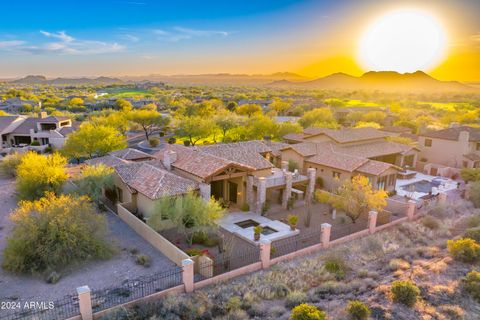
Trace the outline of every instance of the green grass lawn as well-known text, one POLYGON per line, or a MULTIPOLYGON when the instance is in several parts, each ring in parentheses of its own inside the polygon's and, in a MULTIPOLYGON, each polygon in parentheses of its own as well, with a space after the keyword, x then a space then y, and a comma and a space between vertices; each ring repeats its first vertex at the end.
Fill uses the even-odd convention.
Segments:
POLYGON ((105 91, 107 92, 109 97, 126 98, 143 98, 146 96, 151 95, 154 93, 152 91, 143 89, 125 88, 116 88, 112 89, 109 89, 105 91))

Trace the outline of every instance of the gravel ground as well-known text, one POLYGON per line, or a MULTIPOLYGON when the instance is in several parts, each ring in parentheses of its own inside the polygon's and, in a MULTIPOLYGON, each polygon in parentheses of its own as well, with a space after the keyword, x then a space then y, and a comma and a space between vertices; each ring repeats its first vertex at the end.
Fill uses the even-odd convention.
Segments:
MULTIPOLYGON (((79 286, 87 285, 92 289, 101 289, 119 286, 125 279, 135 279, 142 276, 164 271, 177 266, 139 236, 127 225, 113 214, 107 212, 106 216, 109 222, 110 232, 109 238, 113 244, 117 248, 117 252, 110 260, 87 262, 62 273, 62 279, 56 284, 47 284, 41 276, 19 276, 8 273, 0 268, 0 301, 7 301, 13 298, 17 298, 21 301, 49 301, 61 298, 69 294, 74 294, 79 286), (139 254, 145 254, 151 257, 151 266, 148 268, 135 264, 135 256, 130 253, 131 248, 136 248, 139 254)), ((12 227, 8 217, 12 209, 16 208, 16 202, 12 180, 0 179, 0 264, 3 259, 3 250, 6 245, 6 239, 12 227)))

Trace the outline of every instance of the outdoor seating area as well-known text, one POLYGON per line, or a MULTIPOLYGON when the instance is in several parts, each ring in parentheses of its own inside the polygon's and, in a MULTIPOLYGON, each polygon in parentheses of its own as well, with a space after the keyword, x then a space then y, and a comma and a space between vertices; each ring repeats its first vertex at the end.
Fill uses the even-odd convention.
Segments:
POLYGON ((458 182, 448 178, 424 174, 419 172, 407 171, 406 175, 404 175, 404 179, 397 179, 395 188, 397 195, 410 198, 414 200, 425 199, 425 197, 434 196, 441 192, 445 192, 457 189, 458 187, 458 182))

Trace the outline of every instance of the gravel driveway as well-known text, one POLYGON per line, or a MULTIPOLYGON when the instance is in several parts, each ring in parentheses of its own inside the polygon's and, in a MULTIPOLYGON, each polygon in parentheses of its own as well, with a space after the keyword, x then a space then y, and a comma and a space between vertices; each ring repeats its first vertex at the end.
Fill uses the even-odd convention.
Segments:
MULTIPOLYGON (((176 265, 139 236, 127 225, 114 214, 106 213, 109 224, 111 241, 118 250, 112 259, 105 261, 95 261, 82 264, 62 273, 62 279, 56 284, 47 284, 41 276, 19 276, 8 273, 0 268, 0 301, 15 299, 22 301, 49 301, 61 298, 68 294, 74 294, 79 286, 87 285, 92 289, 101 289, 119 286, 124 280, 137 278, 141 276, 164 271, 176 267, 176 265), (151 266, 147 268, 136 264, 134 255, 129 252, 134 248, 138 250, 138 254, 145 254, 151 257, 151 266)), ((3 250, 6 245, 6 239, 12 227, 8 218, 10 211, 16 207, 13 180, 0 179, 0 264, 3 259, 3 250)))

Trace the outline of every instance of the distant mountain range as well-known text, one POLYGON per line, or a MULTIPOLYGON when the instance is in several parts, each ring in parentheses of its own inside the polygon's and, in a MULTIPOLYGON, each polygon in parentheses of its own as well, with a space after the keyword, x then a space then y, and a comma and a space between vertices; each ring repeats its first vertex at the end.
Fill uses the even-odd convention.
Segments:
POLYGON ((239 85, 313 89, 338 90, 358 90, 398 92, 452 92, 479 91, 479 85, 475 83, 462 83, 455 81, 440 81, 421 71, 403 74, 391 71, 370 71, 358 77, 342 73, 336 73, 323 77, 315 79, 288 72, 280 72, 266 75, 262 74, 231 74, 227 73, 188 75, 166 75, 128 76, 115 78, 107 77, 90 78, 86 77, 78 78, 62 78, 48 79, 44 76, 38 75, 30 75, 23 78, 9 81, 10 83, 25 84, 76 85, 97 85, 122 84, 145 81, 163 82, 174 85, 220 85, 224 86, 239 85))
POLYGON ((60 78, 48 79, 44 76, 40 75, 30 75, 23 78, 10 81, 10 83, 36 85, 34 84, 57 85, 102 85, 120 83, 124 83, 121 79, 106 77, 89 78, 85 77, 79 78, 60 78))
POLYGON ((402 91, 417 92, 426 91, 445 92, 474 91, 479 90, 473 86, 454 81, 441 81, 436 79, 421 71, 417 71, 413 73, 401 73, 390 71, 370 71, 359 77, 352 76, 344 73, 337 73, 324 77, 312 80, 297 82, 285 80, 275 81, 268 84, 268 86, 275 87, 307 88, 312 89, 347 90, 369 90, 392 91, 402 91))

